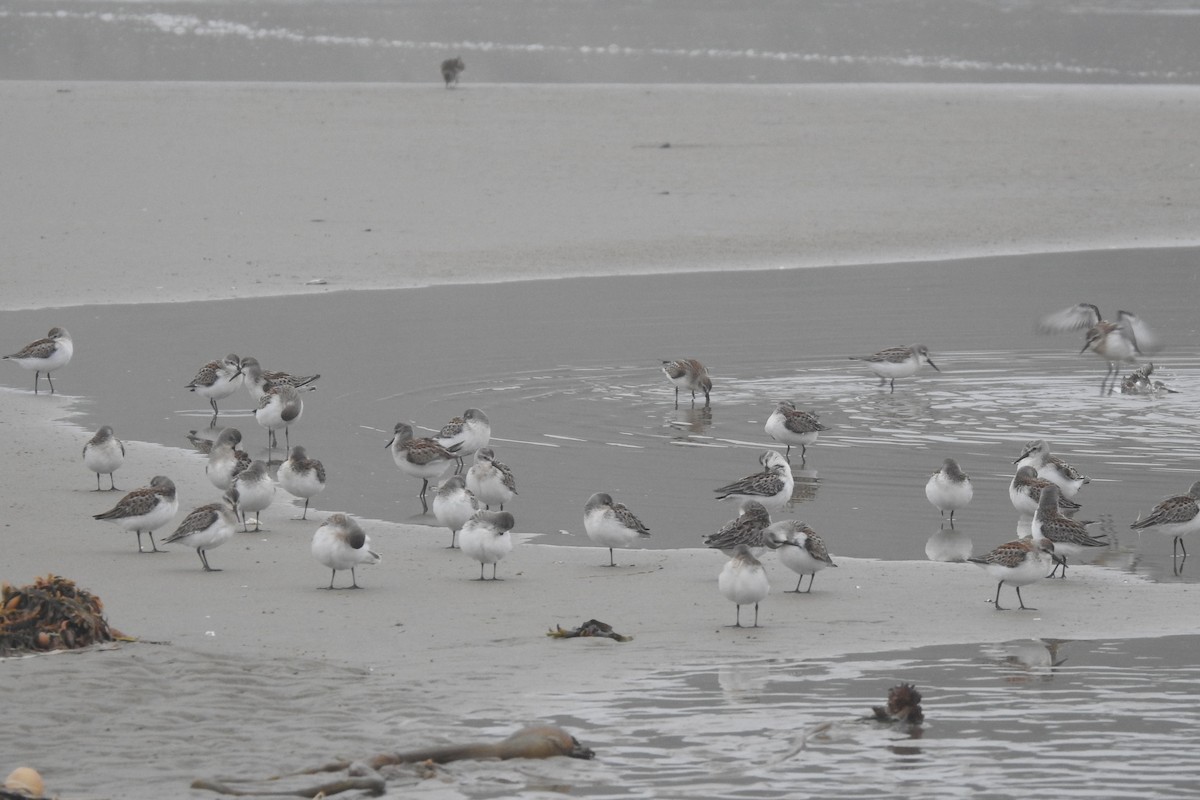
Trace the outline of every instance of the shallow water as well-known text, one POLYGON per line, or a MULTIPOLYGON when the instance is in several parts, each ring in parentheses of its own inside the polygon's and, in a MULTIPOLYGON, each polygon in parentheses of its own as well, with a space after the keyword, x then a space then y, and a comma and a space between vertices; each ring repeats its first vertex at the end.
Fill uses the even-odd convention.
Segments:
POLYGON ((1200 677, 1192 657, 1194 637, 1175 639, 1103 642, 1015 641, 977 647, 928 647, 907 652, 849 657, 827 662, 758 662, 659 672, 623 697, 582 697, 581 722, 622 729, 626 736, 618 748, 596 747, 624 764, 617 791, 583 790, 585 796, 638 797, 662 796, 759 797, 817 796, 821 797, 1019 795, 1149 797, 1191 790, 1200 768, 1180 756, 1195 745, 1198 714, 1192 703, 1200 677), (861 721, 874 705, 883 705, 889 686, 913 682, 922 693, 926 724, 917 729, 861 721))
POLYGON ((414 0, 382 3, 371 0, 316 1, 143 0, 132 4, 98 0, 7 0, 0 5, 0 77, 8 79, 126 80, 368 81, 440 83, 439 62, 460 54, 468 65, 461 85, 498 82, 677 83, 923 82, 1196 83, 1200 76, 1196 47, 1200 11, 1189 0, 1160 0, 1152 4, 1115 0, 1063 3, 1032 3, 1007 0, 907 0, 883 3, 872 0, 680 0, 583 2, 556 0, 414 0))
MULTIPOLYGON (((268 369, 323 373, 290 437, 327 466, 330 487, 313 505, 369 518, 435 524, 420 513, 419 482, 400 475, 385 447, 396 421, 409 421, 426 434, 473 405, 490 415, 497 456, 515 470, 519 495, 509 505, 520 531, 539 533, 548 544, 589 544, 582 530, 582 506, 591 493, 605 490, 628 505, 652 530, 648 548, 694 547, 738 512, 714 500, 713 488, 759 470, 758 455, 772 444, 762 427, 775 401, 785 397, 819 413, 830 429, 793 466, 799 484, 788 514, 805 520, 826 538, 833 555, 946 560, 984 551, 1014 536, 1017 521, 1006 490, 1023 442, 1040 437, 1094 480, 1080 492, 1081 519, 1095 519, 1114 544, 1096 555, 1099 563, 1164 580, 1196 580, 1200 568, 1176 577, 1169 538, 1130 531, 1128 525, 1166 495, 1184 492, 1197 477, 1200 440, 1200 338, 1191 301, 1198 294, 1195 249, 982 259, 924 264, 545 281, 226 302, 11 312, 0 319, 0 341, 22 342, 58 323, 77 338, 77 358, 55 381, 63 393, 86 393, 84 427, 112 424, 120 437, 186 447, 186 431, 207 428, 208 403, 182 388, 204 361, 228 352, 257 356, 268 369), (1127 306, 1149 320, 1168 342, 1155 374, 1179 392, 1158 397, 1099 396, 1102 362, 1077 355, 1082 334, 1042 338, 1031 331, 1036 316, 1084 298, 1108 309, 1127 306), (889 392, 849 356, 916 340, 926 342, 941 373, 927 367, 889 392), (956 458, 976 483, 975 498, 950 531, 924 496, 924 482, 948 455, 956 458), (673 389, 658 368, 661 358, 700 357, 714 373, 711 408, 674 407, 673 389), (1124 280, 1130 258, 1142 265, 1137 286, 1124 280), (1035 273, 1042 291, 1032 302, 1024 288, 1035 273)), ((266 457, 266 434, 248 415, 248 394, 240 392, 225 401, 220 423, 238 426, 251 455, 266 457)), ((124 489, 147 482, 132 457, 117 476, 124 489)), ((6 385, 25 386, 31 376, 11 366, 0 374, 6 385)), ((263 519, 282 512, 283 493, 263 519)), ((184 497, 182 507, 210 500, 184 497)), ((80 464, 80 482, 92 479, 80 464)))
POLYGON ((177 797, 194 777, 256 778, 349 757, 447 742, 495 741, 527 723, 560 724, 597 753, 595 761, 460 762, 440 768, 431 780, 408 766, 390 774, 388 797, 440 791, 478 799, 548 791, 572 796, 625 798, 673 796, 739 798, 910 796, 914 797, 1031 796, 1158 797, 1190 793, 1200 778, 1200 763, 1185 755, 1200 744, 1200 669, 1193 658, 1200 639, 1190 636, 1097 642, 1025 640, 980 646, 942 646, 821 660, 765 661, 677 666, 644 675, 621 691, 581 688, 537 694, 544 718, 525 721, 508 706, 529 700, 501 696, 466 713, 447 713, 420 684, 397 684, 385 665, 355 669, 324 662, 227 657, 179 648, 147 645, 2 662, 6 685, 19 688, 31 707, 63 709, 48 715, 18 715, 0 731, 0 749, 14 762, 46 764, 47 783, 63 796, 177 797), (863 720, 900 682, 913 683, 922 694, 926 724, 916 729, 863 720), (39 693, 64 690, 85 696, 93 723, 84 725, 62 702, 39 704, 39 693))

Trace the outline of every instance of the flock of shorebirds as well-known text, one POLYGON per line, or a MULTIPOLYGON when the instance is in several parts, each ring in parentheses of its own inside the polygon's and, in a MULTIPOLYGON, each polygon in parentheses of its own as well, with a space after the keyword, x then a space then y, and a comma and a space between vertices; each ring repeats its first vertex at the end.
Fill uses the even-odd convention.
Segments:
MULTIPOLYGON (((268 432, 268 460, 254 460, 239 448, 243 435, 235 428, 222 428, 214 439, 191 432, 192 445, 207 455, 206 476, 222 494, 221 500, 194 508, 164 541, 194 547, 205 571, 212 571, 207 552, 232 539, 239 521, 244 531, 274 499, 276 484, 305 503, 301 519, 307 519, 308 503, 327 485, 324 465, 290 442, 289 427, 303 414, 303 394, 320 377, 265 371, 256 359, 231 354, 203 365, 186 388, 209 400, 213 413, 209 428, 216 428, 219 402, 244 386, 254 401, 254 420, 268 432), (271 477, 271 454, 283 429, 287 457, 271 477)), ((514 472, 490 448, 491 424, 484 411, 472 407, 429 437, 416 437, 409 423, 397 423, 387 446, 400 472, 422 481, 419 500, 451 534, 451 545, 480 563, 480 581, 490 563, 494 581, 498 564, 512 549, 513 515, 503 509, 517 494, 514 472), (429 484, 452 469, 454 474, 441 482, 428 502, 429 484)), ((801 459, 825 428, 816 414, 781 400, 765 422, 765 432, 786 448, 784 455, 769 449, 759 459, 763 470, 716 490, 718 498, 738 501, 740 515, 703 541, 730 557, 717 578, 720 592, 737 606, 735 625, 740 627, 740 607, 754 605, 754 627, 758 626, 758 605, 769 593, 768 577, 758 556, 771 549, 799 579, 793 592, 800 592, 806 574, 810 593, 816 573, 835 564, 822 537, 801 520, 772 521, 769 513, 790 503, 795 485, 789 460, 792 447, 801 448, 801 459)), ((1107 543, 1070 515, 1080 508, 1073 497, 1090 479, 1053 454, 1045 440, 1033 440, 1019 454, 1008 496, 1031 535, 1001 545, 985 555, 969 558, 998 581, 994 607, 1001 611, 1000 592, 1005 582, 1014 587, 1022 610, 1020 587, 1067 570, 1068 560, 1107 543)), ((1047 333, 1086 330, 1083 352, 1094 352, 1109 364, 1100 391, 1114 392, 1120 367, 1160 349, 1156 337, 1138 317, 1121 310, 1115 323, 1103 320, 1095 305, 1081 304, 1043 317, 1038 328, 1047 333)), ((166 476, 154 476, 149 485, 129 492, 112 508, 94 516, 137 534, 139 552, 143 552, 142 533, 148 534, 151 552, 159 552, 153 533, 173 520, 179 508, 174 482, 166 476)), ((332 572, 329 588, 334 589, 337 571, 351 570, 351 588, 358 588, 355 568, 380 561, 359 523, 344 513, 331 514, 312 536, 312 554, 332 572)), ((584 527, 591 541, 609 549, 610 566, 616 566, 613 548, 630 547, 651 531, 628 507, 599 491, 584 506, 584 527)), ((1130 528, 1155 530, 1173 537, 1173 558, 1184 548, 1183 537, 1200 529, 1200 484, 1197 480, 1185 494, 1166 498, 1130 528)), ((43 372, 53 393, 52 373, 70 363, 74 346, 68 331, 56 326, 43 338, 4 358, 35 372, 35 394, 43 372)), ((954 514, 971 503, 972 482, 951 457, 925 485, 926 497, 953 526, 954 514)), ((894 392, 896 379, 913 376, 923 363, 938 371, 925 345, 917 344, 857 357, 894 392)), ((125 448, 110 426, 104 426, 82 447, 85 466, 116 489, 113 474, 124 462, 125 448)), ((695 359, 664 361, 661 369, 674 386, 676 407, 681 389, 710 403, 713 384, 706 367, 695 359)), ((1123 380, 1122 390, 1151 395, 1171 390, 1149 379, 1153 365, 1145 365, 1123 380)))

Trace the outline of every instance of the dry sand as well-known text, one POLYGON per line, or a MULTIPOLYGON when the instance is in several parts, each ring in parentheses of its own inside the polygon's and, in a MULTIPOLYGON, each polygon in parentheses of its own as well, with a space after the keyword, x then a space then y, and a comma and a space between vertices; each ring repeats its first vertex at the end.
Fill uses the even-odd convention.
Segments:
MULTIPOLYGON (((448 93, 414 86, 301 86, 0 83, 6 110, 0 129, 15 158, 0 214, 9 263, 4 308, 215 298, 512 278, 884 260, 1087 247, 1192 244, 1200 181, 1196 182, 1200 89, 1026 87, 732 88, 476 87, 448 93)), ((138 555, 133 535, 91 519, 120 495, 95 493, 79 453, 88 434, 70 424, 71 398, 0 392, 4 534, 0 577, 17 584, 53 571, 101 595, 111 622, 125 632, 170 646, 128 645, 111 654, 129 675, 151 663, 163 695, 194 692, 201 707, 216 689, 193 675, 197 658, 244 658, 265 664, 317 662, 380 672, 393 699, 419 686, 426 732, 487 710, 521 723, 570 712, 547 699, 579 685, 627 687, 646 672, 671 665, 814 657, 942 643, 997 642, 1029 637, 1136 637, 1195 632, 1200 588, 1146 583, 1114 571, 1080 566, 1067 581, 1029 586, 1024 597, 1041 612, 997 614, 989 604, 996 585, 973 565, 845 559, 819 576, 812 596, 783 595, 795 578, 771 559, 773 594, 762 606, 760 630, 731 630, 735 610, 715 589, 722 556, 701 550, 627 552, 611 570, 604 549, 522 545, 498 568, 502 583, 479 583, 477 564, 446 548, 447 532, 364 520, 384 563, 358 572, 363 591, 319 592, 330 576, 308 553, 316 521, 290 521, 280 498, 264 516, 269 532, 241 535, 209 556, 222 573, 202 573, 195 552, 175 546, 169 555, 138 555), (552 625, 574 626, 589 618, 604 619, 634 642, 554 641, 542 635, 552 625), (160 671, 177 670, 189 679, 175 688, 160 671)), ((115 793, 143 778, 138 725, 112 736, 114 753, 70 762, 98 719, 63 683, 87 683, 88 662, 58 656, 3 663, 4 683, 59 719, 85 718, 86 732, 46 734, 30 719, 0 734, 0 750, 44 765, 62 794, 115 793)), ((201 456, 131 441, 117 484, 127 490, 161 472, 176 480, 184 510, 214 499, 201 456)), ((237 760, 218 747, 191 754, 149 795, 237 760)), ((288 748, 300 764, 336 752, 390 748, 400 742, 326 748, 319 732, 288 748)), ((270 713, 271 692, 240 696, 247 718, 270 713)), ((353 730, 366 736, 382 733, 362 720, 353 730)))

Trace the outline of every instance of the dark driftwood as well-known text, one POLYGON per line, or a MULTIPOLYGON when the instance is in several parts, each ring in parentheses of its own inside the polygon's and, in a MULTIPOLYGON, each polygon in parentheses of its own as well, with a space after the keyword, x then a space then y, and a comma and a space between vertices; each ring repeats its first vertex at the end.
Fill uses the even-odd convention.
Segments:
POLYGON ((280 796, 313 798, 321 795, 330 796, 346 791, 363 790, 375 795, 382 795, 386 788, 386 782, 381 776, 371 777, 352 777, 335 780, 309 787, 281 790, 266 790, 257 788, 241 789, 222 782, 199 779, 192 782, 191 788, 210 791, 231 796, 280 796))
POLYGON ((336 761, 285 775, 276 776, 262 780, 226 780, 222 781, 197 779, 191 787, 234 796, 287 796, 314 797, 321 793, 327 796, 350 790, 362 790, 381 795, 385 789, 385 780, 374 771, 383 767, 401 764, 430 762, 440 764, 458 760, 483 759, 547 758, 561 756, 584 759, 594 758, 594 751, 582 745, 572 736, 560 728, 552 726, 536 726, 522 729, 497 743, 480 743, 435 747, 395 753, 378 754, 361 762, 373 770, 370 776, 348 777, 309 787, 286 789, 262 790, 262 784, 293 777, 349 770, 355 761, 336 761))
MULTIPOLYGON (((495 758, 500 759, 527 758, 546 758, 560 756, 587 759, 594 757, 594 752, 580 744, 575 738, 560 728, 552 726, 536 726, 522 729, 498 743, 478 743, 463 745, 453 745, 387 754, 379 754, 364 760, 373 769, 391 765, 430 761, 438 764, 461 760, 495 758)), ((307 770, 300 774, 313 774, 347 769, 352 762, 340 761, 307 770)))

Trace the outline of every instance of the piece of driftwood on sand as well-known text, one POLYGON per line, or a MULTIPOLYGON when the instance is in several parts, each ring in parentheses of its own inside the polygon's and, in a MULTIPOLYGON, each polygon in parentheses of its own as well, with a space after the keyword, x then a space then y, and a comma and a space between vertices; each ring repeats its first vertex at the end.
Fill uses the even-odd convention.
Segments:
POLYGON ((218 780, 196 779, 190 787, 235 796, 298 796, 302 797, 329 796, 347 791, 360 790, 380 795, 386 787, 386 780, 376 771, 383 767, 402 764, 425 763, 442 764, 458 760, 483 759, 549 758, 560 756, 583 759, 592 759, 595 753, 565 731, 555 726, 533 726, 519 730, 498 743, 476 743, 433 747, 394 753, 383 753, 361 760, 332 762, 292 773, 254 780, 228 779, 218 780), (346 771, 346 777, 316 785, 274 790, 263 790, 262 784, 303 776, 346 771))

